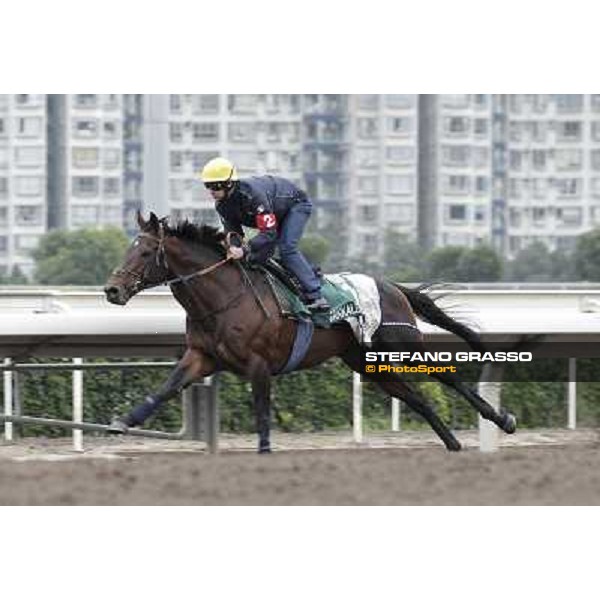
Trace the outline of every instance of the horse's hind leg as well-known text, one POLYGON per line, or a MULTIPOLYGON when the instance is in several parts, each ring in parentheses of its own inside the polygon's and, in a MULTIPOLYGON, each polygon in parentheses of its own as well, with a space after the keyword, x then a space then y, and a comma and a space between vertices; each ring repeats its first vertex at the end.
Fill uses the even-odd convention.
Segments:
MULTIPOLYGON (((408 383, 401 381, 396 375, 391 375, 388 381, 374 381, 387 393, 394 397, 399 397, 411 408, 425 419, 441 439, 448 450, 457 451, 461 449, 460 443, 424 398, 422 398, 408 383)), ((361 371, 360 348, 353 348, 342 357, 345 363, 353 370, 360 373, 364 376, 366 375, 361 371)))
POLYGON ((474 390, 460 380, 454 375, 450 373, 432 373, 431 376, 453 389, 467 400, 481 415, 485 419, 494 423, 506 433, 511 434, 516 431, 516 419, 514 415, 504 410, 498 412, 474 390))

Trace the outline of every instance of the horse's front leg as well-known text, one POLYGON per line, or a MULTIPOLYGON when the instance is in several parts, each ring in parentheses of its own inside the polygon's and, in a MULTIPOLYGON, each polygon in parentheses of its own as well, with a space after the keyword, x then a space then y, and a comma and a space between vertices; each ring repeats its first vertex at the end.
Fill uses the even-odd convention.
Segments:
POLYGON ((213 373, 215 368, 214 361, 197 349, 193 348, 188 348, 184 355, 164 383, 157 392, 148 395, 143 402, 135 407, 126 415, 113 421, 108 429, 109 433, 126 433, 128 428, 142 425, 159 407, 163 402, 177 395, 186 387, 195 381, 213 373))
POLYGON ((269 371, 265 368, 254 369, 251 375, 251 379, 252 391, 255 409, 256 421, 256 427, 259 440, 258 453, 271 453, 270 437, 271 401, 270 394, 271 380, 269 371))

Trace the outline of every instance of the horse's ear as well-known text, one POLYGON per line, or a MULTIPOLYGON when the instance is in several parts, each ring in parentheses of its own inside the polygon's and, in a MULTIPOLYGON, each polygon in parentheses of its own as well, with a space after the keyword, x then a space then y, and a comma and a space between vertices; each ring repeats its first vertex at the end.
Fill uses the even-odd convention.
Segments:
POLYGON ((156 232, 159 228, 159 220, 155 213, 151 211, 148 224, 149 223, 151 229, 156 232))
POLYGON ((143 217, 140 210, 136 210, 136 218, 139 228, 143 230, 146 225, 146 222, 143 217))

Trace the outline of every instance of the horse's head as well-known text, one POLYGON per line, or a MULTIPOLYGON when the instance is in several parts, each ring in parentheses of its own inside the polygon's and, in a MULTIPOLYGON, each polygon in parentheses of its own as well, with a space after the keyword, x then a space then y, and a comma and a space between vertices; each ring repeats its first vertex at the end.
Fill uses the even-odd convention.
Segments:
POLYGON ((158 285, 166 280, 168 275, 168 270, 164 254, 164 226, 155 214, 151 212, 149 220, 145 221, 138 210, 137 219, 140 231, 130 246, 120 267, 114 270, 107 281, 104 290, 107 300, 113 304, 124 305, 136 294, 146 288, 158 285))

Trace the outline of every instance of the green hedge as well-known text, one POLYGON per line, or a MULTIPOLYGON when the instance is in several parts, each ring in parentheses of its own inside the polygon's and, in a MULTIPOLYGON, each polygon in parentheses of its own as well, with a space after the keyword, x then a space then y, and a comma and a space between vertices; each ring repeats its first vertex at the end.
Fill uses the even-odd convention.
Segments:
MULTIPOLYGON (((332 360, 314 369, 274 378, 272 388, 273 410, 273 426, 287 432, 314 431, 351 428, 352 419, 352 377, 350 371, 338 360, 332 360)), ((84 419, 89 422, 108 423, 114 415, 120 415, 142 400, 148 392, 156 390, 167 376, 168 368, 158 367, 154 369, 99 371, 84 371, 84 419)), ((566 383, 567 361, 554 361, 545 367, 550 378, 561 378, 563 382, 504 382, 502 389, 502 404, 515 413, 521 428, 565 427, 567 420, 566 383)), ((72 376, 70 371, 32 371, 19 374, 23 411, 25 415, 64 419, 71 419, 72 376)), ((221 374, 220 379, 220 397, 221 430, 225 432, 254 432, 254 417, 250 385, 231 374, 221 374)), ((467 401, 434 381, 426 379, 415 384, 419 391, 431 401, 443 420, 455 429, 474 428, 478 422, 477 414, 467 401)), ((363 385, 363 418, 367 429, 376 430, 390 429, 391 400, 373 383, 363 385)), ((578 383, 578 424, 593 427, 600 425, 600 382, 585 383, 578 383)), ((148 426, 166 431, 177 431, 181 425, 181 403, 175 399, 164 405, 148 426)), ((578 373, 585 379, 600 379, 600 362, 582 358, 578 363, 578 373)), ((66 434, 62 428, 26 425, 22 427, 23 435, 59 436, 66 434)), ((407 429, 424 427, 423 420, 402 404, 402 428, 407 429)), ((465 372, 465 377, 477 381, 478 373, 476 369, 470 374, 465 372)), ((527 365, 518 365, 522 378, 527 375, 527 365)))

